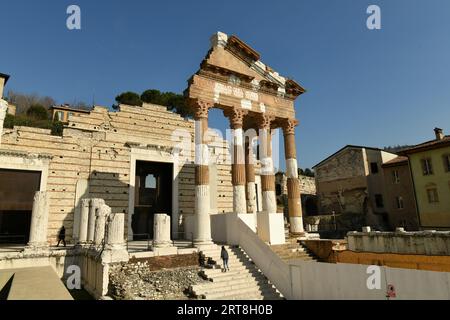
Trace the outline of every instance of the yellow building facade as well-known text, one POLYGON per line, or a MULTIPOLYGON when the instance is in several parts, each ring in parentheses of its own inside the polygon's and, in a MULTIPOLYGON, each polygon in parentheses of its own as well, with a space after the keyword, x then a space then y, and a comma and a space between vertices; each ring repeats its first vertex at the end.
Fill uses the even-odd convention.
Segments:
POLYGON ((408 156, 410 165, 417 205, 421 228, 441 230, 450 229, 450 136, 444 136, 441 129, 435 128, 436 139, 413 147, 403 152, 408 156))

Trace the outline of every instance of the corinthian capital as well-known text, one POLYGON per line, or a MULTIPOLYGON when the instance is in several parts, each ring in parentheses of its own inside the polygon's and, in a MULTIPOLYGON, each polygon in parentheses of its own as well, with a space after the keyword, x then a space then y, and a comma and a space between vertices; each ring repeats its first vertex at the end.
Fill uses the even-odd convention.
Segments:
POLYGON ((270 129, 272 121, 275 120, 275 116, 271 114, 267 113, 261 113, 263 114, 259 114, 257 118, 257 124, 259 129, 270 129))
POLYGON ((285 119, 282 124, 283 131, 284 135, 294 134, 295 132, 295 127, 298 125, 299 121, 295 119, 285 119))
POLYGON ((190 99, 188 102, 190 107, 193 111, 195 121, 196 120, 198 120, 202 118, 207 118, 209 109, 213 107, 215 105, 212 103, 197 99, 190 99))
POLYGON ((224 110, 224 115, 229 118, 230 122, 230 125, 232 129, 242 128, 243 124, 244 116, 248 114, 248 111, 243 109, 234 107, 229 109, 224 110))

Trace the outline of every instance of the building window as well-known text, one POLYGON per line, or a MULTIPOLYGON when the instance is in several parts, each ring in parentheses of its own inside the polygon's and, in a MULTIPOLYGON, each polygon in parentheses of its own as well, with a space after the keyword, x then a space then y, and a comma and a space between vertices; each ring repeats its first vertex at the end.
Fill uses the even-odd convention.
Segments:
POLYGON ((63 121, 64 119, 64 112, 60 111, 57 111, 55 114, 55 120, 59 121, 63 121))
POLYGON ((378 172, 378 166, 377 162, 371 162, 370 165, 371 169, 371 173, 373 174, 377 174, 378 172))
POLYGON ((382 208, 384 207, 383 198, 381 194, 376 194, 375 197, 375 203, 377 208, 382 208))
POLYGON ((446 172, 450 172, 450 154, 447 154, 443 156, 444 164, 445 173, 446 172))
POLYGON ((428 202, 431 203, 437 203, 439 202, 438 191, 437 193, 437 188, 430 188, 428 189, 427 190, 428 202))
POLYGON ((392 170, 393 179, 393 183, 395 184, 399 184, 400 182, 399 174, 398 170, 394 170, 393 172, 392 170))
POLYGON ((74 115, 74 113, 73 112, 69 112, 68 115, 68 117, 70 117, 74 115))
POLYGON ((432 163, 430 158, 426 158, 428 159, 422 159, 421 161, 422 165, 423 175, 432 175, 433 173, 432 163))
POLYGON ((403 197, 399 196, 397 198, 396 196, 396 201, 397 209, 404 209, 404 204, 403 197))

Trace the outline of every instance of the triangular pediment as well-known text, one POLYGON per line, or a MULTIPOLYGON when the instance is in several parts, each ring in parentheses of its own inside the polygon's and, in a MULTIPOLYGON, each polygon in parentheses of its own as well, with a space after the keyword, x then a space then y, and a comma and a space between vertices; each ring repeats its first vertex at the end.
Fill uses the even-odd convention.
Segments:
POLYGON ((259 53, 235 36, 231 36, 218 32, 211 39, 211 47, 207 54, 200 64, 200 68, 188 81, 188 87, 183 94, 190 99, 195 109, 197 105, 196 101, 202 101, 223 109, 237 108, 242 109, 254 114, 271 114, 280 119, 295 119, 294 100, 305 91, 299 84, 280 75, 261 61, 259 53))

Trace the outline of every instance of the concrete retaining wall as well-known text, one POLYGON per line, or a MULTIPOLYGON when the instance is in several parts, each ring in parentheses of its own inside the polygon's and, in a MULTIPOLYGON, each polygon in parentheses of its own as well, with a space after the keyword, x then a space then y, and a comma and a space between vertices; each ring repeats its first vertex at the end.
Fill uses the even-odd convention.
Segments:
POLYGON ((258 236, 241 220, 237 220, 236 228, 239 232, 239 244, 265 275, 287 299, 309 299, 320 300, 327 299, 331 300, 338 299, 366 299, 383 300, 387 299, 388 287, 394 287, 395 296, 388 299, 439 299, 446 300, 450 299, 450 273, 385 267, 350 264, 334 264, 293 260, 287 264, 276 255, 267 244, 260 240, 258 236), (377 269, 380 286, 374 289, 369 289, 368 282, 373 275, 369 268, 377 269))
POLYGON ((357 252, 395 253, 407 254, 430 255, 450 255, 450 231, 441 232, 435 231, 405 232, 385 232, 374 231, 370 232, 348 232, 347 237, 349 250, 357 252))

